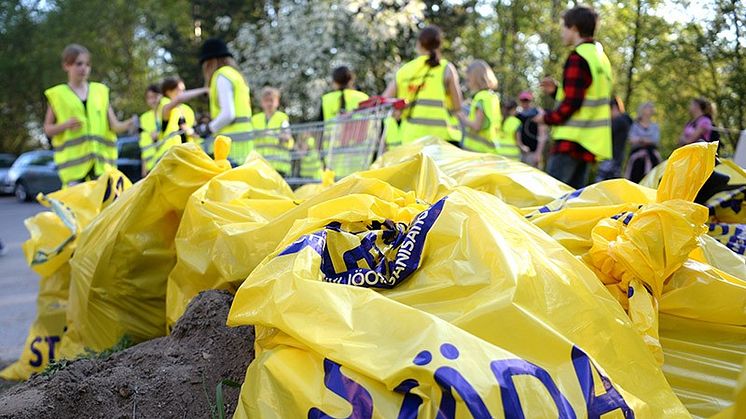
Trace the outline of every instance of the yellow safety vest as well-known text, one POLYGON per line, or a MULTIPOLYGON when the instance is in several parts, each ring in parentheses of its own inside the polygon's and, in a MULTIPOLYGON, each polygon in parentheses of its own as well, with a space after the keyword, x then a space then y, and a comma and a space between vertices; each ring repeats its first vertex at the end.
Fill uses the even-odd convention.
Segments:
MULTIPOLYGON (((159 140, 156 147, 154 155, 154 162, 159 161, 168 150, 173 147, 182 143, 182 140, 179 123, 179 119, 183 117, 187 126, 192 128, 195 124, 196 120, 194 112, 189 105, 183 103, 172 109, 165 128, 159 134, 159 140)), ((163 117, 163 112, 162 108, 171 101, 169 98, 163 98, 157 111, 160 116, 160 124, 164 124, 163 117)))
POLYGON ((62 185, 67 185, 71 182, 82 181, 91 173, 98 177, 111 168, 116 168, 117 153, 116 136, 110 129, 108 120, 109 100, 109 88, 101 83, 90 82, 88 86, 88 97, 85 105, 70 87, 66 84, 61 84, 45 90, 45 94, 54 113, 57 123, 62 123, 73 117, 77 118, 81 123, 81 127, 77 130, 66 130, 52 138, 52 144, 55 150, 54 159, 62 185))
MULTIPOLYGON (((337 90, 338 91, 329 92, 322 96, 322 108, 323 120, 326 121, 337 117, 341 112, 341 91, 337 90)), ((344 111, 349 112, 357 108, 359 104, 369 98, 368 94, 352 89, 344 89, 345 107, 344 111)))
POLYGON ((421 56, 406 64, 396 72, 397 98, 406 100, 408 106, 403 112, 399 131, 401 142, 406 144, 425 136, 435 136, 445 140, 461 141, 461 134, 458 121, 448 112, 452 108, 451 99, 447 94, 445 87, 445 71, 449 61, 442 59, 437 67, 429 67, 427 63, 428 56, 421 56))
POLYGON ((217 82, 218 76, 224 76, 231 82, 233 89, 233 99, 235 114, 234 120, 229 124, 219 130, 215 135, 221 134, 230 137, 232 141, 229 157, 239 164, 243 163, 248 155, 253 149, 253 144, 251 141, 251 118, 252 114, 251 110, 250 91, 248 86, 240 72, 232 67, 228 66, 223 66, 214 72, 210 81, 209 96, 210 114, 213 119, 217 117, 220 113, 220 109, 217 94, 217 82))
POLYGON ((142 131, 140 134, 139 145, 141 152, 141 157, 142 163, 147 172, 151 171, 155 163, 155 146, 158 140, 153 140, 152 133, 159 133, 159 129, 154 110, 150 110, 140 115, 139 120, 142 131))
MULTIPOLYGON (((255 150, 265 158, 274 169, 286 176, 291 175, 293 140, 288 129, 284 131, 274 132, 270 135, 253 138, 255 150)), ((289 116, 281 111, 277 111, 272 114, 268 121, 264 112, 252 116, 252 126, 255 131, 280 129, 289 127, 289 116)))
POLYGON ((490 90, 483 90, 476 93, 470 107, 469 120, 475 120, 478 108, 484 113, 485 119, 480 130, 476 132, 470 129, 467 129, 463 143, 463 148, 470 151, 490 153, 496 153, 501 152, 496 148, 503 145, 500 129, 502 122, 502 116, 500 106, 500 99, 498 95, 490 90))
POLYGON ((393 117, 387 117, 384 121, 385 136, 386 148, 389 149, 401 145, 400 125, 398 121, 393 117))
POLYGON ((307 138, 308 150, 306 154, 301 158, 299 174, 301 178, 314 179, 320 179, 322 171, 322 165, 320 156, 318 150, 318 146, 314 137, 307 138))
MULTIPOLYGON (((612 88, 612 72, 611 65, 600 43, 584 43, 577 46, 575 51, 588 62, 591 72, 592 80, 580 109, 576 112, 562 125, 554 127, 552 131, 553 139, 572 141, 578 143, 595 155, 600 160, 612 158, 611 112, 609 103, 611 98, 612 88)), ((561 101, 564 97, 564 92, 561 85, 558 90, 557 100, 561 101)))
POLYGON ((498 154, 509 158, 520 159, 521 150, 516 144, 515 138, 516 136, 516 132, 519 128, 521 124, 521 120, 513 115, 509 115, 502 124, 502 130, 500 140, 500 147, 498 150, 498 154))

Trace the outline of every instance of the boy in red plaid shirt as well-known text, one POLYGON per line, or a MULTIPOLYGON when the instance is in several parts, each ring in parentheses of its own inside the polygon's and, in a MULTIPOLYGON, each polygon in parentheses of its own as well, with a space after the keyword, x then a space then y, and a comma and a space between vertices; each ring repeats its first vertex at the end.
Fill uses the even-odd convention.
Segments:
MULTIPOLYGON (((589 61, 578 52, 586 44, 597 46, 593 38, 599 16, 594 10, 586 6, 577 6, 563 14, 562 37, 564 45, 576 47, 565 62, 562 86, 564 97, 557 108, 549 112, 542 111, 533 119, 536 123, 559 127, 564 125, 574 127, 578 130, 603 129, 605 116, 602 112, 591 113, 593 120, 570 120, 579 118, 581 106, 595 106, 599 100, 586 101, 589 89, 594 81, 589 61)), ((596 154, 580 144, 588 145, 588 135, 585 131, 572 138, 564 138, 559 135, 556 136, 547 167, 547 172, 554 177, 575 188, 581 188, 587 185, 591 165, 598 159, 608 158, 603 151, 596 154)), ((558 86, 551 78, 544 78, 541 86, 545 93, 555 96, 558 92, 558 86)), ((598 52, 591 52, 599 56, 593 60, 594 64, 602 64, 608 60, 598 44, 598 52)), ((609 133, 607 140, 605 131, 590 141, 609 142, 610 148, 610 114, 608 120, 609 133)), ((610 87, 610 65, 608 79, 603 81, 610 87)), ((598 74, 607 74, 600 69, 598 74)), ((608 108, 608 97, 604 104, 608 108)), ((559 132, 567 134, 567 130, 559 132)))

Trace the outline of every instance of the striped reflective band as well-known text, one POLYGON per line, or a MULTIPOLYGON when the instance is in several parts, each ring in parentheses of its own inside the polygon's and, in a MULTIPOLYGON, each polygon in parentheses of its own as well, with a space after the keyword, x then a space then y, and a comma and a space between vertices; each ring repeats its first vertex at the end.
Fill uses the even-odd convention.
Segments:
POLYGON ((409 106, 424 106, 443 107, 445 103, 441 100, 427 99, 417 99, 409 106))
POLYGON ((56 166, 60 170, 79 165, 87 162, 93 160, 97 160, 115 166, 117 164, 116 160, 105 159, 93 153, 89 153, 89 154, 79 158, 67 161, 56 166))
POLYGON ((609 104, 609 100, 607 99, 585 99, 582 104, 582 107, 597 107, 610 106, 609 104))
POLYGON ((444 120, 420 118, 409 118, 405 121, 412 124, 430 126, 447 127, 447 123, 444 120))
POLYGON ((600 120, 569 120, 565 122, 564 126, 580 128, 598 128, 610 126, 610 119, 602 119, 600 120))
POLYGON ((232 133, 218 134, 227 136, 231 138, 232 142, 245 142, 252 141, 256 138, 255 137, 252 133, 248 132, 244 133, 232 133))
POLYGON ((157 146, 160 143, 158 142, 153 142, 143 147, 141 147, 141 151, 146 151, 152 148, 157 146))
POLYGON ((251 122, 251 118, 249 117, 236 117, 231 123, 231 124, 244 123, 251 122))
POLYGON ((471 133, 467 133, 466 136, 468 139, 473 140, 487 146, 491 147, 495 147, 494 143, 491 141, 485 138, 475 134, 471 133))
POLYGON ((60 152, 70 147, 73 147, 84 143, 87 141, 94 141, 102 144, 108 146, 114 146, 116 142, 100 137, 96 136, 92 136, 86 135, 70 140, 66 141, 58 147, 55 147, 55 151, 60 152))

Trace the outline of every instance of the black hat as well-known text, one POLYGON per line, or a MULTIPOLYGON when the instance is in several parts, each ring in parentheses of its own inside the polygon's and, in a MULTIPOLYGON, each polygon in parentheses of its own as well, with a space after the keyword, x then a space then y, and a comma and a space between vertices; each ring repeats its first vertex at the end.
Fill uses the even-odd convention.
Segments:
POLYGON ((226 43, 220 39, 216 38, 212 38, 205 41, 201 48, 199 56, 199 60, 200 64, 207 60, 214 58, 227 57, 234 57, 228 49, 226 43))

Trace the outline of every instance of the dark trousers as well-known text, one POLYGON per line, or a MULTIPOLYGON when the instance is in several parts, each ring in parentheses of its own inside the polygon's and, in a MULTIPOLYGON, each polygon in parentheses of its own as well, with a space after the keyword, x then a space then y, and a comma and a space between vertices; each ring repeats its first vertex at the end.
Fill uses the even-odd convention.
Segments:
POLYGON ((587 162, 573 158, 568 154, 561 153, 551 154, 548 160, 547 169, 547 173, 553 177, 576 189, 584 188, 587 184, 590 171, 590 166, 587 162))

